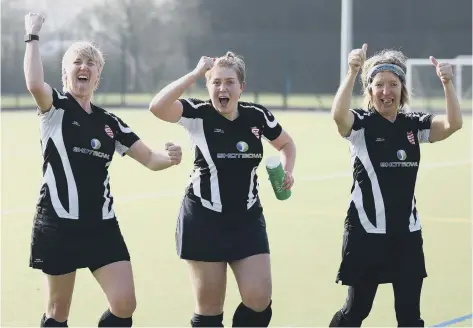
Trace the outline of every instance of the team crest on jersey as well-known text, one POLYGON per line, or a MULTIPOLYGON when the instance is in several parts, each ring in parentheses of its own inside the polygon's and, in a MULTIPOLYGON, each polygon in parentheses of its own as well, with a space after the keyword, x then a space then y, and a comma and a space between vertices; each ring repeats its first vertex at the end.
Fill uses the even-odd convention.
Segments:
POLYGON ((415 139, 414 135, 412 131, 408 131, 410 132, 407 132, 407 138, 410 143, 414 145, 415 145, 415 139))
POLYGON ((113 138, 114 136, 114 134, 111 128, 107 125, 105 125, 105 131, 110 138, 113 138))
POLYGON ((257 138, 260 138, 260 129, 256 128, 258 127, 253 127, 252 126, 251 131, 257 138))

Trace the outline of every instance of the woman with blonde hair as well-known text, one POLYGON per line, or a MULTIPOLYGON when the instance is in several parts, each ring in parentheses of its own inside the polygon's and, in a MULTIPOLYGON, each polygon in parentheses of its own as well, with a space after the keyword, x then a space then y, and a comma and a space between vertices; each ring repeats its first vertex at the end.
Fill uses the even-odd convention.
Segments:
POLYGON ((130 327, 136 303, 133 276, 128 249, 121 233, 114 209, 114 200, 110 190, 110 179, 108 170, 115 151, 121 156, 128 155, 149 169, 157 171, 179 164, 181 160, 181 151, 179 146, 168 143, 165 151, 153 151, 146 146, 125 122, 115 115, 95 105, 91 101, 94 92, 98 86, 105 59, 100 50, 90 42, 77 42, 71 45, 65 54, 62 63, 63 92, 58 91, 45 82, 39 47, 39 33, 45 18, 35 12, 25 15, 26 47, 24 62, 24 71, 27 88, 35 100, 40 123, 40 137, 43 156, 43 179, 34 219, 31 248, 30 267, 42 270, 47 277, 47 306, 41 321, 41 327, 66 327, 71 303, 77 269, 88 268, 101 286, 108 300, 109 306, 97 323, 101 327, 130 327))
POLYGON ((227 264, 233 270, 242 300, 233 315, 233 327, 265 327, 269 325, 272 314, 271 305, 272 287, 269 246, 263 209, 258 194, 259 184, 256 172, 263 157, 262 136, 280 152, 285 175, 283 188, 290 189, 293 184, 292 172, 295 164, 295 145, 288 133, 284 131, 271 112, 262 105, 238 100, 245 87, 245 66, 243 59, 229 51, 225 56, 217 58, 202 57, 195 69, 162 89, 150 102, 150 110, 159 119, 181 125, 189 134, 192 144, 192 152, 195 156, 193 171, 182 202, 177 222, 176 239, 178 255, 187 262, 197 303, 191 321, 192 327, 223 327, 222 321, 227 278, 227 264), (186 89, 205 75, 209 96, 207 100, 180 98, 186 89))
POLYGON ((341 262, 336 281, 348 286, 348 296, 344 305, 332 318, 330 327, 359 327, 370 312, 379 283, 392 283, 394 292, 396 317, 399 326, 425 326, 420 314, 420 299, 423 280, 427 275, 425 266, 420 218, 414 193, 420 158, 420 144, 437 142, 446 139, 462 127, 462 117, 452 80, 452 67, 447 63, 438 63, 433 56, 431 60, 442 83, 445 95, 446 115, 434 115, 422 112, 407 112, 403 110, 409 100, 409 93, 406 87, 406 58, 400 51, 384 50, 366 60, 367 46, 365 43, 362 48, 353 50, 348 56, 349 70, 333 101, 332 114, 340 135, 349 142, 353 172, 350 203, 346 218, 341 262), (364 108, 350 109, 350 101, 355 81, 360 69, 365 98, 364 108))

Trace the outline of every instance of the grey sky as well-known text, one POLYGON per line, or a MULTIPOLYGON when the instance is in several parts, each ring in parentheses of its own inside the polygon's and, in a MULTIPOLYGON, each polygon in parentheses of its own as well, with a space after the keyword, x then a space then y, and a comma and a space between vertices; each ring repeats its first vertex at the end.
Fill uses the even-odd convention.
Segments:
POLYGON ((99 2, 104 2, 104 0, 54 0, 7 0, 18 4, 19 7, 25 8, 25 14, 27 11, 38 12, 45 15, 47 23, 45 23, 45 28, 55 28, 64 24, 78 13, 84 8, 99 2))

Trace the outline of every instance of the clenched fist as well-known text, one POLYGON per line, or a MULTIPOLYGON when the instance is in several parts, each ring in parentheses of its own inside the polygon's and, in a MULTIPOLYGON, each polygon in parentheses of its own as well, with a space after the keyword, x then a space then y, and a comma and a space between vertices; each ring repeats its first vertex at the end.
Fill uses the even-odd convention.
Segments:
POLYGON ((194 71, 198 76, 202 76, 206 74, 205 73, 213 67, 215 60, 215 58, 211 58, 209 57, 203 56, 199 61, 194 71))
POLYGON ((175 145, 175 144, 171 142, 167 142, 165 145, 165 149, 171 161, 172 165, 178 165, 181 161, 182 157, 182 153, 181 148, 179 145, 175 145))
POLYGON ((25 30, 26 34, 31 34, 38 35, 41 29, 42 25, 45 20, 45 18, 42 14, 34 13, 31 12, 26 15, 25 16, 25 30))
POLYGON ((355 49, 351 51, 348 57, 348 62, 350 69, 353 73, 357 73, 363 65, 366 59, 367 48, 367 44, 365 42, 362 47, 361 49, 355 49))

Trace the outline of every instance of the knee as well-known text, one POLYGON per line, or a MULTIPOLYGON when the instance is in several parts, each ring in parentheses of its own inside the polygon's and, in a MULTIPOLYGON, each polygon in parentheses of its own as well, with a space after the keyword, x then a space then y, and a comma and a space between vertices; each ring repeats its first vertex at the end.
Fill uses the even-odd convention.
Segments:
POLYGON ((357 303, 355 304, 351 304, 351 306, 346 305, 339 311, 341 316, 341 322, 345 321, 346 323, 350 323, 350 325, 357 326, 361 325, 362 322, 367 318, 370 313, 372 308, 372 304, 368 303, 362 304, 357 303))
POLYGON ((47 313, 46 313, 48 318, 51 318, 55 320, 55 321, 62 322, 66 321, 68 318, 70 307, 70 300, 67 298, 54 297, 49 299, 47 313))
POLYGON ((247 292, 242 293, 242 303, 247 307, 256 312, 261 312, 265 310, 269 306, 271 302, 271 293, 269 290, 259 289, 261 290, 256 289, 252 289, 247 292))
POLYGON ((198 314, 205 315, 218 315, 222 313, 223 311, 223 301, 219 298, 221 297, 213 297, 210 295, 200 295, 197 300, 197 307, 196 311, 198 314))
POLYGON ((357 308, 355 309, 351 309, 343 308, 340 312, 343 318, 349 322, 359 322, 360 324, 367 318, 371 311, 371 306, 366 306, 364 307, 357 308))
POLYGON ((128 293, 126 294, 120 293, 113 296, 109 301, 110 309, 113 314, 118 317, 125 318, 131 317, 135 310, 137 305, 136 298, 134 293, 128 293))

